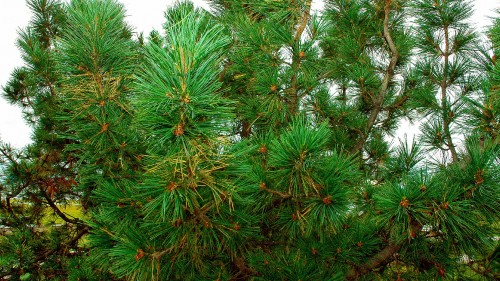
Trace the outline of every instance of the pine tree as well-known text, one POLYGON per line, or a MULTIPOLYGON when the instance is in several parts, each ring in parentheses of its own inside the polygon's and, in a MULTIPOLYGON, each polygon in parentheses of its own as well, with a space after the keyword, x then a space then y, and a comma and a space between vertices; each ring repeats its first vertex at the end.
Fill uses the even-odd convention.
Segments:
POLYGON ((20 33, 19 43, 26 66, 16 69, 4 89, 4 97, 23 108, 34 129, 34 144, 20 150, 1 144, 1 224, 8 227, 0 240, 0 275, 7 280, 374 280, 498 279, 499 166, 498 119, 498 72, 499 20, 489 31, 494 57, 465 22, 471 14, 471 4, 462 0, 358 0, 329 0, 321 12, 313 11, 311 0, 253 1, 213 0, 210 13, 183 1, 167 9, 162 30, 136 37, 125 21, 125 7, 113 0, 72 0, 65 4, 52 0, 30 0, 34 16, 28 28, 20 33), (423 120, 421 139, 392 144, 402 119, 423 120), (61 204, 81 203, 83 216, 75 219, 61 210, 61 204), (60 227, 50 223, 52 212, 64 222, 60 227))

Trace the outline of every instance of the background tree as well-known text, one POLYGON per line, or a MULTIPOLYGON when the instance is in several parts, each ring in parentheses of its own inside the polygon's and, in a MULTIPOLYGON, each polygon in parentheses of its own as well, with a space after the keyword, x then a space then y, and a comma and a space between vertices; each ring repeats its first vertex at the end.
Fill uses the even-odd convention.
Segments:
MULTIPOLYGON (((135 40, 125 20, 125 8, 113 0, 74 0, 66 4, 46 0, 29 2, 35 13, 29 36, 22 33, 20 44, 25 52, 26 67, 16 70, 4 91, 9 99, 25 107, 26 115, 35 125, 35 144, 19 152, 2 146, 2 224, 11 226, 0 242, 0 268, 5 279, 131 280, 309 280, 498 279, 497 247, 499 211, 499 150, 497 134, 496 60, 478 45, 477 36, 463 23, 471 13, 467 1, 330 0, 321 15, 313 13, 310 0, 244 2, 213 0, 213 15, 182 2, 167 10, 163 30, 135 40), (401 118, 430 117, 436 122, 424 122, 422 142, 402 140, 399 145, 390 146, 401 118), (57 206, 70 200, 81 202, 85 217, 71 218, 57 206), (64 227, 44 227, 46 205, 65 221, 64 227), (439 166, 425 153, 435 150, 445 152, 439 166)), ((498 23, 489 31, 495 54, 497 45, 498 23)))
POLYGON ((44 277, 51 278, 56 276, 66 269, 66 257, 70 251, 78 247, 78 241, 88 230, 78 220, 63 213, 59 208, 70 200, 81 198, 79 194, 74 191, 76 175, 75 164, 78 159, 64 152, 64 148, 69 142, 58 137, 67 128, 55 120, 61 105, 59 91, 61 74, 57 71, 56 58, 57 39, 66 23, 65 7, 57 1, 42 1, 35 0, 26 2, 33 13, 33 18, 24 30, 19 31, 18 45, 26 65, 14 70, 11 78, 3 88, 5 98, 12 103, 20 106, 23 110, 26 121, 33 126, 33 144, 21 150, 12 149, 8 144, 2 143, 0 149, 1 153, 2 171, 1 195, 2 203, 1 223, 11 235, 2 237, 1 250, 1 279, 9 275, 11 279, 28 278, 36 279, 44 277), (47 232, 45 226, 53 224, 56 219, 64 224, 47 232))

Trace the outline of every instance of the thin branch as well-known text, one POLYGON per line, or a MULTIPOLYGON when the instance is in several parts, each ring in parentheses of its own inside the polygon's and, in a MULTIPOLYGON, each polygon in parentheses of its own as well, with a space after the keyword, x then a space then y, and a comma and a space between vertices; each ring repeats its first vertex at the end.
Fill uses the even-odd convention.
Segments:
POLYGON ((285 193, 270 189, 266 187, 261 187, 261 190, 263 190, 275 195, 277 195, 285 199, 292 197, 292 195, 287 193, 285 193))
POLYGON ((389 263, 391 261, 391 257, 399 251, 401 247, 400 245, 390 244, 362 265, 349 271, 346 276, 346 280, 355 280, 369 272, 384 265, 389 263))
POLYGON ((151 256, 154 259, 158 260, 164 255, 170 253, 174 250, 174 247, 170 247, 166 249, 161 251, 152 253, 151 256))
MULTIPOLYGON (((76 244, 84 235, 88 233, 89 229, 88 225, 87 227, 86 225, 83 229, 78 232, 76 236, 66 243, 64 244, 68 247, 70 247, 76 244)), ((53 254, 62 249, 62 247, 58 247, 56 248, 44 253, 43 255, 38 256, 35 260, 35 262, 39 262, 43 260, 49 256, 53 254)))
POLYGON ((381 87, 380 87, 378 96, 375 100, 373 109, 372 109, 365 128, 365 135, 357 143, 351 150, 351 154, 359 152, 362 148, 366 142, 375 123, 379 113, 382 109, 383 102, 386 94, 388 90, 390 82, 394 75, 395 69, 399 59, 399 53, 393 40, 389 28, 389 23, 391 8, 391 0, 386 0, 384 9, 385 13, 384 20, 384 27, 383 34, 384 38, 387 43, 392 54, 390 62, 385 72, 381 87))
POLYGON ((77 218, 72 219, 66 216, 66 214, 60 210, 57 206, 48 195, 45 191, 41 185, 39 185, 39 189, 42 195, 46 200, 49 205, 60 218, 69 223, 74 224, 83 224, 83 222, 77 218))
POLYGON ((5 147, 1 147, 0 150, 1 154, 8 159, 11 163, 16 165, 17 167, 18 163, 15 160, 10 153, 8 153, 7 149, 5 147))
POLYGON ((443 74, 443 79, 441 83, 441 100, 443 124, 443 128, 446 136, 445 136, 447 141, 447 145, 450 150, 452 156, 453 162, 458 162, 458 155, 454 144, 451 135, 450 126, 450 122, 448 114, 447 99, 447 90, 448 84, 447 79, 448 79, 447 75, 449 64, 450 49, 449 42, 450 41, 449 36, 449 31, 447 26, 444 27, 445 43, 444 61, 443 74))
POLYGON ((310 13, 312 2, 312 0, 309 0, 305 3, 306 7, 304 14, 302 15, 300 24, 295 33, 294 37, 294 41, 299 41, 305 29, 310 18, 310 13))
POLYGON ((487 269, 482 265, 476 262, 472 262, 467 264, 470 269, 481 276, 489 278, 492 278, 492 280, 497 280, 499 279, 494 279, 499 277, 499 274, 498 274, 487 269), (475 263, 477 266, 477 268, 475 267, 474 266, 475 263))
POLYGON ((388 112, 390 113, 394 112, 397 109, 403 105, 409 98, 409 96, 407 95, 405 95, 401 97, 392 104, 383 109, 388 112))
MULTIPOLYGON (((290 83, 290 92, 289 96, 290 100, 290 111, 291 115, 295 115, 298 108, 299 98, 297 91, 298 90, 297 83, 297 73, 299 69, 300 65, 301 58, 297 58, 294 54, 292 58, 292 63, 291 65, 293 72, 290 83)), ((305 29, 310 18, 310 12, 311 8, 312 0, 308 0, 305 4, 306 6, 305 10, 303 14, 300 19, 299 25, 295 33, 293 40, 293 45, 292 49, 294 52, 297 51, 296 48, 299 44, 303 33, 305 29)))

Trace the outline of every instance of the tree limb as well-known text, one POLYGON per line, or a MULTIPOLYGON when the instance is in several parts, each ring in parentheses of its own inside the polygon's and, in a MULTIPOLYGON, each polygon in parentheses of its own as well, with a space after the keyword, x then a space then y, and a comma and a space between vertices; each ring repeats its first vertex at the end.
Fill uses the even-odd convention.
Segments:
POLYGON ((309 0, 305 3, 306 7, 304 14, 302 15, 300 24, 295 33, 294 37, 294 41, 299 41, 307 25, 308 21, 310 18, 310 13, 312 2, 312 0, 309 0))
POLYGON ((385 0, 385 4, 384 11, 385 11, 383 36, 389 47, 391 54, 392 54, 390 62, 385 72, 382 84, 379 90, 378 97, 374 101, 374 106, 371 111, 365 129, 365 135, 357 143, 351 150, 351 154, 356 153, 362 149, 367 140, 379 114, 382 109, 383 102, 389 86, 390 82, 394 76, 395 68, 398 62, 399 58, 399 53, 393 40, 389 28, 389 23, 391 7, 391 0, 385 0))
POLYGON ((390 262, 392 256, 400 250, 401 246, 394 244, 389 244, 389 245, 362 265, 356 268, 351 269, 347 274, 346 277, 347 280, 356 280, 361 276, 373 270, 390 262))
POLYGON ((83 222, 77 218, 73 219, 70 218, 66 216, 66 214, 61 211, 48 195, 45 191, 41 185, 39 185, 39 189, 42 195, 46 200, 49 205, 60 218, 69 223, 74 224, 83 224, 83 222))
MULTIPOLYGON (((78 232, 76 236, 66 243, 64 244, 67 246, 71 246, 75 245, 78 241, 80 239, 86 234, 88 233, 90 227, 86 226, 78 232)), ((35 259, 35 262, 39 262, 43 260, 49 256, 53 254, 62 249, 62 247, 58 247, 56 248, 44 253, 45 254, 41 255, 35 259)))

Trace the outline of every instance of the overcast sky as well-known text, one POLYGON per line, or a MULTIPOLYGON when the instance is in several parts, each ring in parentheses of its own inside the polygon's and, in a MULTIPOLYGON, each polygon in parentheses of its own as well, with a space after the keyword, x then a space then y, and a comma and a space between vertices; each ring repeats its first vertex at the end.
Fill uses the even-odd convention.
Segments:
MULTIPOLYGON (((20 57, 20 53, 16 46, 17 30, 26 26, 30 19, 30 12, 23 0, 0 0, 0 85, 4 85, 9 78, 11 71, 16 67, 22 66, 22 61, 20 57)), ((129 23, 134 27, 137 32, 145 32, 146 35, 154 28, 158 30, 163 22, 163 14, 167 6, 177 2, 174 0, 118 0, 124 4, 127 11, 129 23)), ((14 147, 22 147, 30 142, 31 129, 25 124, 22 118, 21 111, 0 98, 0 140, 11 143, 14 147)), ((474 0, 475 12, 472 22, 476 28, 482 30, 491 23, 490 18, 495 15, 494 10, 500 8, 500 0, 474 0)), ((322 1, 317 0, 313 2, 313 9, 317 10, 322 7, 322 1)), ((198 6, 207 7, 203 0, 192 0, 198 6)))

